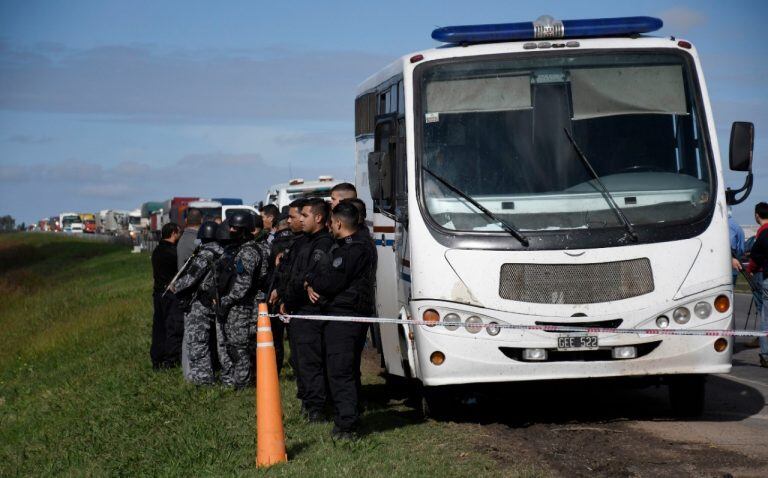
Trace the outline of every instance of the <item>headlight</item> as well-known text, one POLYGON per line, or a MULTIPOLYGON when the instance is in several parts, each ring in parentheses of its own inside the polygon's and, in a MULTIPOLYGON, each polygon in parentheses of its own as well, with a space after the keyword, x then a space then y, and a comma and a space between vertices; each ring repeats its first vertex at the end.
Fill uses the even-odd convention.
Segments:
POLYGON ((694 314, 700 319, 705 319, 709 317, 712 311, 712 307, 706 302, 698 302, 694 307, 694 314))
POLYGON ((489 335, 494 336, 498 335, 500 333, 501 329, 498 323, 494 322, 490 322, 486 328, 486 331, 489 335))
POLYGON ((482 328, 483 321, 480 317, 476 316, 469 316, 465 322, 466 330, 471 333, 478 333, 482 328))
POLYGON ((690 319, 690 311, 685 307, 679 307, 673 311, 673 319, 679 324, 683 324, 687 323, 690 319))
POLYGON ((663 316, 659 316, 656 320, 656 326, 663 329, 668 327, 669 325, 669 321, 668 317, 661 315, 663 316))
POLYGON ((444 317, 443 322, 445 329, 452 331, 457 330, 461 322, 459 315, 454 313, 449 313, 444 317))

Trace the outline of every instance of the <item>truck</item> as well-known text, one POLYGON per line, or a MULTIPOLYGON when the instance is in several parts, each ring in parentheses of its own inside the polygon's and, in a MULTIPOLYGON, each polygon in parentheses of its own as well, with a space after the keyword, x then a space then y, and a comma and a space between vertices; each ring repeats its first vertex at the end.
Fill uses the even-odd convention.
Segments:
POLYGON ((128 210, 106 209, 108 210, 100 210, 98 217, 98 227, 100 233, 110 235, 121 235, 128 231, 128 210))
POLYGON ((185 212, 191 202, 200 201, 200 197, 174 197, 164 202, 162 208, 164 212, 163 219, 163 224, 171 221, 183 226, 186 217, 185 212))
POLYGON ((355 102, 356 183, 360 197, 366 201, 378 252, 376 283, 377 315, 397 320, 376 327, 387 376, 412 384, 424 412, 443 409, 455 388, 508 382, 616 377, 666 385, 676 415, 698 416, 704 409, 706 375, 730 372, 733 349, 733 291, 727 217, 727 206, 743 201, 751 191, 754 126, 746 121, 732 124, 729 157, 730 170, 747 173, 743 187, 726 190, 712 110, 697 49, 684 38, 646 36, 663 25, 660 19, 649 17, 558 21, 546 15, 531 23, 442 27, 431 33, 442 47, 408 53, 372 75, 358 87, 355 102), (726 331, 709 335, 684 335, 698 329, 726 331))
POLYGON ((84 231, 84 225, 82 220, 79 214, 74 212, 66 212, 59 215, 61 227, 63 232, 67 233, 78 234, 82 234, 84 231))
POLYGON ((333 176, 322 175, 315 181, 306 181, 302 178, 296 178, 284 183, 272 185, 268 190, 265 204, 274 204, 281 210, 295 200, 300 198, 311 197, 320 197, 330 201, 330 190, 337 184, 344 182, 344 180, 334 180, 333 176))
POLYGON ((95 215, 91 213, 81 213, 80 216, 82 219, 84 226, 83 233, 95 234, 97 227, 95 215))

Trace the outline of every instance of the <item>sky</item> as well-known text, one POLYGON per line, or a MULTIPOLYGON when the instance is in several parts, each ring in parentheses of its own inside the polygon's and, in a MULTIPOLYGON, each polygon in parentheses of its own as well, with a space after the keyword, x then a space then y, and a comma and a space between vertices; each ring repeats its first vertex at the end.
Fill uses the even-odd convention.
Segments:
MULTIPOLYGON (((398 56, 439 45, 429 37, 435 26, 530 21, 545 13, 561 19, 645 15, 661 17, 666 25, 657 35, 672 35, 692 41, 700 54, 714 113, 722 160, 727 163, 730 126, 734 120, 753 121, 756 131, 754 166, 756 186, 747 202, 734 208, 734 216, 741 224, 752 224, 752 205, 768 198, 768 49, 762 33, 768 20, 768 1, 549 1, 525 2, 495 1, 315 1, 256 2, 250 1, 70 1, 0 0, 0 215, 9 214, 28 223, 66 210, 87 212, 110 208, 135 209, 145 201, 166 199, 173 196, 242 197, 248 204, 264 199, 268 186, 295 177, 313 178, 324 173, 350 180, 354 178, 353 102, 356 85, 398 56)), ((742 186, 744 174, 727 171, 725 185, 742 186)))

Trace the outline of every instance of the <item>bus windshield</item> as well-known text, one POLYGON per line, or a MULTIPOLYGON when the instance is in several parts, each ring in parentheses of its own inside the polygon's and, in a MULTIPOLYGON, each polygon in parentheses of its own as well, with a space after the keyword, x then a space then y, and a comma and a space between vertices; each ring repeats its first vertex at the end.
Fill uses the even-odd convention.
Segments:
POLYGON ((698 91, 687 61, 682 55, 656 52, 621 53, 499 58, 454 60, 423 66, 416 79, 418 100, 419 165, 438 174, 444 183, 429 174, 421 174, 423 203, 430 217, 442 228, 459 231, 500 232, 502 226, 447 186, 445 182, 466 193, 499 218, 523 231, 619 227, 623 225, 569 140, 565 130, 569 131, 631 224, 637 226, 692 220, 706 214, 714 204, 711 160, 696 99, 698 91))

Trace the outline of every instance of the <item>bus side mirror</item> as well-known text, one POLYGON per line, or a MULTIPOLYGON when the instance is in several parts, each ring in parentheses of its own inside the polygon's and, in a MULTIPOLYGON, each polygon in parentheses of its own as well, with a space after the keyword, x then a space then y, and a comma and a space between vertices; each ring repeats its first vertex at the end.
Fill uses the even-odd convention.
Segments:
POLYGON ((387 153, 383 152, 371 152, 368 156, 368 171, 369 185, 372 201, 379 201, 385 200, 391 197, 391 189, 390 162, 387 153))
POLYGON ((754 136, 754 125, 750 122, 733 122, 730 139, 729 155, 730 169, 734 171, 751 171, 753 154, 754 136))
POLYGON ((744 185, 735 191, 730 188, 726 189, 726 201, 728 205, 736 205, 746 200, 750 193, 753 185, 752 165, 754 138, 754 125, 750 122, 734 122, 732 126, 729 150, 729 159, 730 169, 734 171, 747 171, 747 176, 744 185), (741 197, 736 196, 741 193, 743 193, 741 197))

